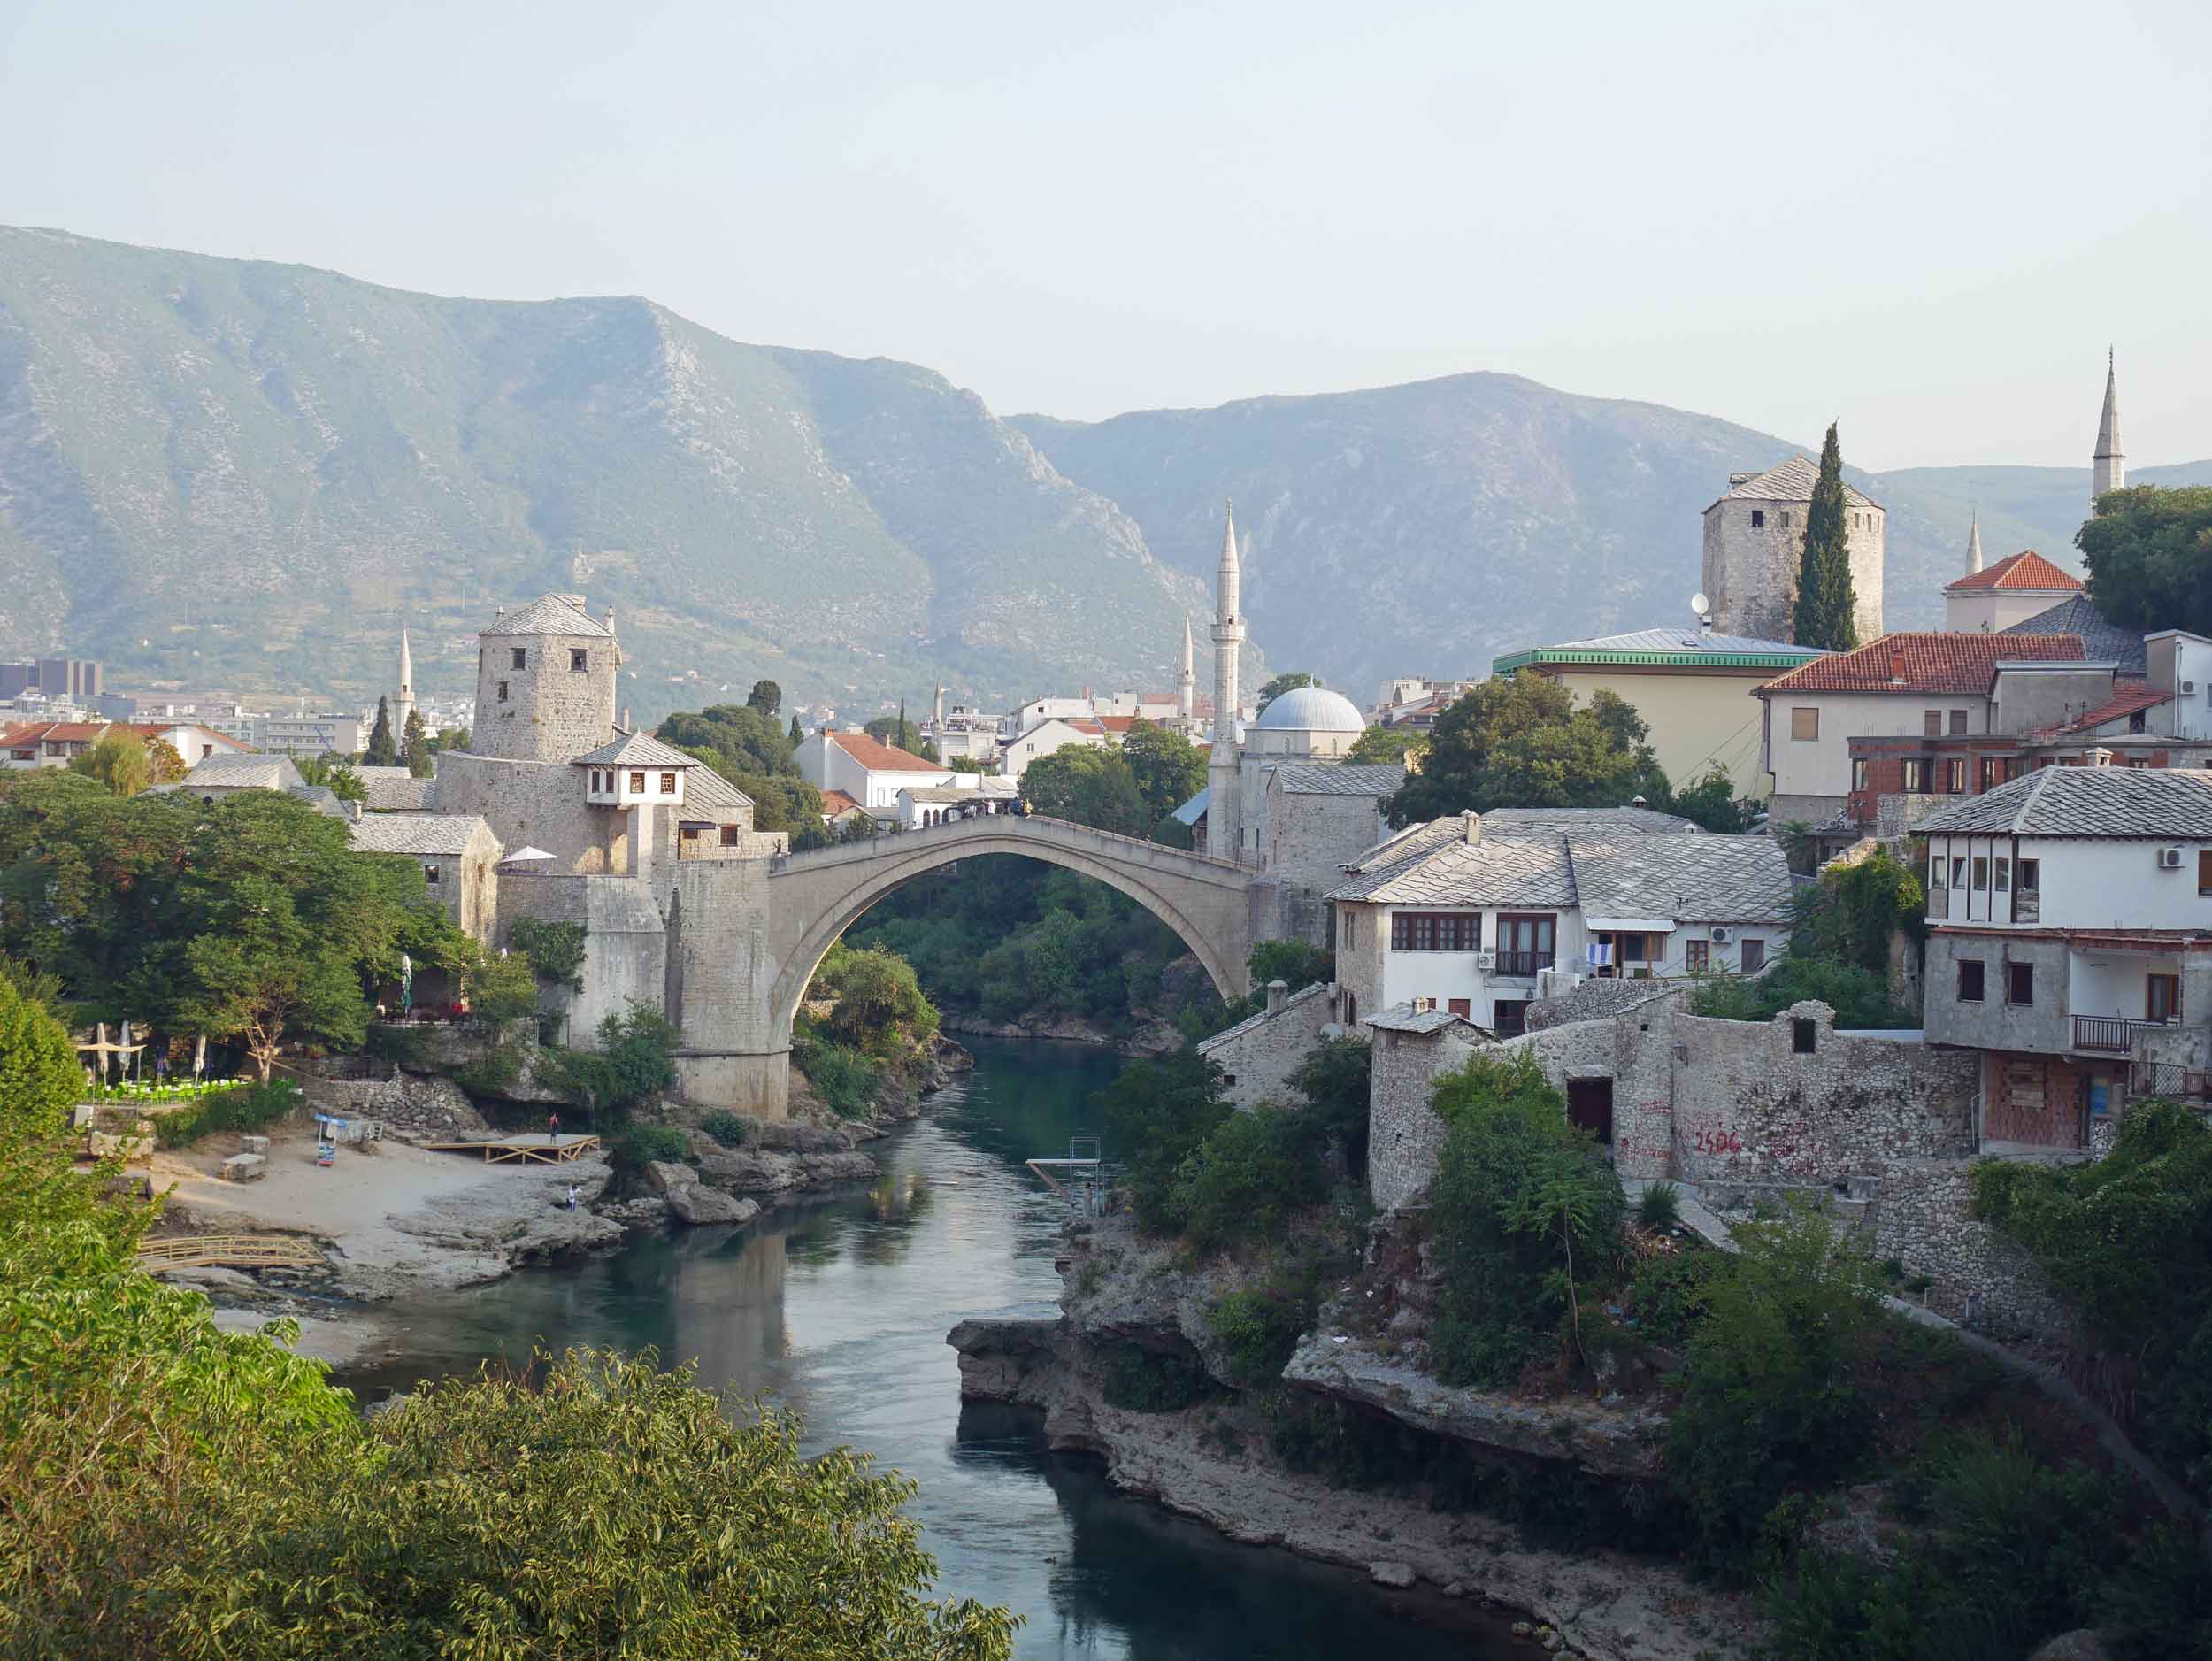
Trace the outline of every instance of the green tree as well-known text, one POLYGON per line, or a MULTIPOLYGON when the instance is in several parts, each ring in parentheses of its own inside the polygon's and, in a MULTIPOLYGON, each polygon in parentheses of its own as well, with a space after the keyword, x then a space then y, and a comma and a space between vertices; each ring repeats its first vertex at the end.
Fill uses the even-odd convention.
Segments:
POLYGON ((1317 677, 1306 672, 1287 672, 1274 676, 1263 685, 1256 696, 1256 715, 1263 712, 1266 705, 1283 694, 1299 688, 1321 684, 1317 677))
POLYGON ((537 975, 526 956, 477 953, 465 967, 462 984, 472 1013, 476 1019, 497 1024, 534 1013, 540 1004, 537 975))
POLYGON ((1847 511, 1836 424, 1832 423, 1824 442, 1817 481, 1807 512, 1792 634, 1795 644, 1846 651, 1856 646, 1855 599, 1847 540, 1847 511))
POLYGON ((1345 754, 1347 763, 1379 765, 1400 764, 1411 765, 1415 758, 1425 753, 1429 744, 1429 734, 1409 727, 1369 727, 1345 754))
POLYGON ((2140 631, 2172 627, 2212 634, 2212 485, 2165 488, 2139 485, 2108 494, 2097 503, 2093 517, 2081 527, 2075 539, 2088 571, 2087 594, 2098 611, 2115 623, 2140 631))
POLYGON ((300 758, 296 764, 303 781, 309 785, 327 788, 342 801, 362 802, 365 800, 365 784, 353 769, 334 754, 300 758))
POLYGON ((95 779, 117 796, 134 796, 154 782, 151 759, 145 742, 127 728, 111 726, 85 753, 70 760, 69 771, 95 779))
POLYGON ((465 752, 469 750, 472 736, 470 729, 463 727, 440 729, 428 742, 428 747, 433 754, 447 751, 465 752))
POLYGON ((419 711, 411 709, 405 725, 403 735, 403 762, 412 778, 429 778, 435 773, 426 726, 419 711))
POLYGON ((399 750, 392 727, 388 698, 380 695, 376 715, 370 738, 362 757, 363 765, 373 766, 392 766, 399 765, 399 750))
POLYGON ((1117 750, 1071 744, 1029 765, 1021 780, 1022 795, 1035 812, 1126 835, 1144 837, 1158 818, 1148 813, 1135 775, 1128 760, 1117 750))
POLYGON ((772 680, 762 679, 754 683, 748 696, 746 706, 772 719, 781 709, 782 691, 779 684, 772 680))
POLYGON ((1289 1076, 1288 1085, 1299 1093, 1324 1130, 1344 1148, 1347 1172, 1355 1180, 1364 1180, 1367 1169, 1372 1064, 1370 1041, 1356 1037, 1324 1038, 1289 1076))
POLYGON ((792 716, 787 734, 787 742, 794 751, 804 739, 798 714, 795 711, 792 716))
POLYGON ((1731 835, 1746 832, 1758 811, 1756 803, 1738 796, 1732 776, 1716 761, 1699 779, 1681 788, 1669 791, 1663 798, 1651 798, 1650 806, 1691 819, 1709 831, 1731 835))
POLYGON ((875 1055, 929 1042, 939 1030, 940 1014, 921 991, 912 966, 895 952, 879 948, 853 948, 840 942, 833 945, 814 973, 809 996, 834 999, 827 1027, 837 1042, 875 1055))
POLYGON ((936 1567, 903 1510, 916 1486, 846 1448, 809 1456, 798 1420, 766 1406, 733 1414, 686 1369, 664 1373, 652 1357, 578 1350, 536 1374, 511 1372, 432 1384, 358 1434, 359 1448, 323 1482, 275 1484, 250 1495, 202 1549, 158 1579, 162 1598, 174 1609, 164 1652, 187 1661, 371 1655, 414 1661, 458 1654, 821 1657, 821 1661, 1001 1661, 1010 1654, 1011 1616, 968 1600, 927 1602, 936 1567))
POLYGON ((1139 796, 1151 820, 1159 820, 1194 796, 1206 784, 1206 755, 1181 734, 1140 718, 1133 720, 1122 743, 1121 753, 1133 776, 1139 796))
POLYGON ((150 1013, 165 1014, 188 1028, 242 1043, 265 1083, 283 1042, 295 1037, 356 1048, 365 1034, 368 1013, 363 977, 396 974, 402 942, 457 959, 460 937, 442 909, 427 900, 420 867, 410 859, 352 852, 348 826, 280 793, 246 792, 203 812, 183 850, 184 871, 173 894, 165 939, 128 988, 150 1013))
POLYGON ((66 1030, 50 1011, 19 989, 12 977, 0 977, 0 1121, 50 1133, 65 1127, 69 1111, 84 1091, 86 1075, 66 1030))
POLYGON ((675 712, 665 719, 655 731, 659 739, 708 761, 730 778, 743 774, 795 777, 798 772, 792 753, 794 747, 772 715, 750 705, 716 704, 698 712, 675 712))
POLYGON ((1470 810, 1486 811, 1498 807, 1588 807, 1621 805, 1645 793, 1655 766, 1645 739, 1646 728, 1632 706, 1610 692, 1599 692, 1590 704, 1577 706, 1572 692, 1541 674, 1526 673, 1485 681, 1438 716, 1423 766, 1388 800, 1389 820, 1400 826, 1470 810))
POLYGON ((1139 1223, 1152 1233, 1173 1232, 1180 1224, 1172 1199, 1178 1167, 1234 1111, 1222 1097, 1222 1070, 1191 1047, 1158 1060, 1132 1062, 1093 1101, 1101 1111, 1108 1154, 1125 1168, 1139 1223))

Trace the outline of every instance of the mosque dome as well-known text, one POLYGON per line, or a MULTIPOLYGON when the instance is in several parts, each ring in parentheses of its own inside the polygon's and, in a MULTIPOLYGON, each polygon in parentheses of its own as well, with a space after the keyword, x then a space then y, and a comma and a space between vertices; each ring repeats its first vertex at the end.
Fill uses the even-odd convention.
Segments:
POLYGON ((1263 730, 1340 733, 1358 733, 1365 729, 1365 723, 1356 706, 1341 694, 1317 686, 1304 686, 1285 692, 1270 702, 1259 715, 1256 725, 1263 730))

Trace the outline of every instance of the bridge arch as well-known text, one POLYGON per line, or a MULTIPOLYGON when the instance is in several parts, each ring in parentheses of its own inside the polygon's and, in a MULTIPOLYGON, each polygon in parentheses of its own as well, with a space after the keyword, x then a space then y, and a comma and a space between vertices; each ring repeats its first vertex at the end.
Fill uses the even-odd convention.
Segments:
POLYGON ((1248 873, 1226 862, 1056 819, 999 815, 963 820, 783 857, 772 865, 770 884, 780 970, 772 987, 769 1011, 773 1031, 787 1047, 793 1020, 818 966, 833 944, 872 906, 899 888, 960 859, 1009 853, 1088 875, 1129 896, 1164 924, 1191 950, 1225 1000, 1248 991, 1250 939, 1248 873))

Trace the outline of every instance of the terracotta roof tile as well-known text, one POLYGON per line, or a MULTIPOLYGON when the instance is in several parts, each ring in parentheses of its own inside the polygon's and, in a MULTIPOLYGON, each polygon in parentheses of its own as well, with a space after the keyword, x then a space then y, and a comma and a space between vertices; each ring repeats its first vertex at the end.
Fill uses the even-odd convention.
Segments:
POLYGON ((2084 590, 2083 582, 2032 549, 2014 554, 1981 571, 1963 576, 1947 586, 1946 592, 1993 590, 2070 593, 2084 590))
POLYGON ((902 771, 923 771, 936 773, 948 771, 938 764, 885 744, 864 733, 838 732, 825 734, 826 741, 838 746, 853 759, 870 771, 886 772, 902 771))
POLYGON ((852 811, 859 811, 861 804, 848 794, 841 790, 832 788, 820 791, 825 817, 833 819, 852 811))
POLYGON ((2171 693, 2140 685, 2117 688, 2114 697, 2106 704, 2085 712, 2071 721, 2043 731, 2047 735, 2089 732, 2098 727, 2171 701, 2171 693))
POLYGON ((1973 633, 1892 633, 1851 651, 1818 659, 1755 688, 1759 696, 1816 692, 1986 693, 1996 663, 2081 661, 2085 656, 2078 635, 2022 635, 1973 633))

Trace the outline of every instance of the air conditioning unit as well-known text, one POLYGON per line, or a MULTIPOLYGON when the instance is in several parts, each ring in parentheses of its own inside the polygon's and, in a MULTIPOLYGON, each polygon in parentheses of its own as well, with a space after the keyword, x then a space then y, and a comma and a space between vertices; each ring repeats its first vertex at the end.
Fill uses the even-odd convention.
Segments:
POLYGON ((1723 926, 1716 926, 1710 931, 1710 939, 1714 944, 1726 944, 1731 940, 1732 932, 1729 927, 1723 926))
POLYGON ((1496 954, 1494 950, 1485 950, 1477 951, 1475 955, 1475 965, 1479 972, 1486 973, 1494 972, 1496 965, 1496 954))
POLYGON ((2193 695, 2196 690, 2196 683, 2190 680, 2183 680, 2180 683, 2180 693, 2185 696, 2193 695))
POLYGON ((2159 869, 2177 870, 2183 868, 2184 850, 2177 847, 2159 849, 2157 857, 2159 869))

